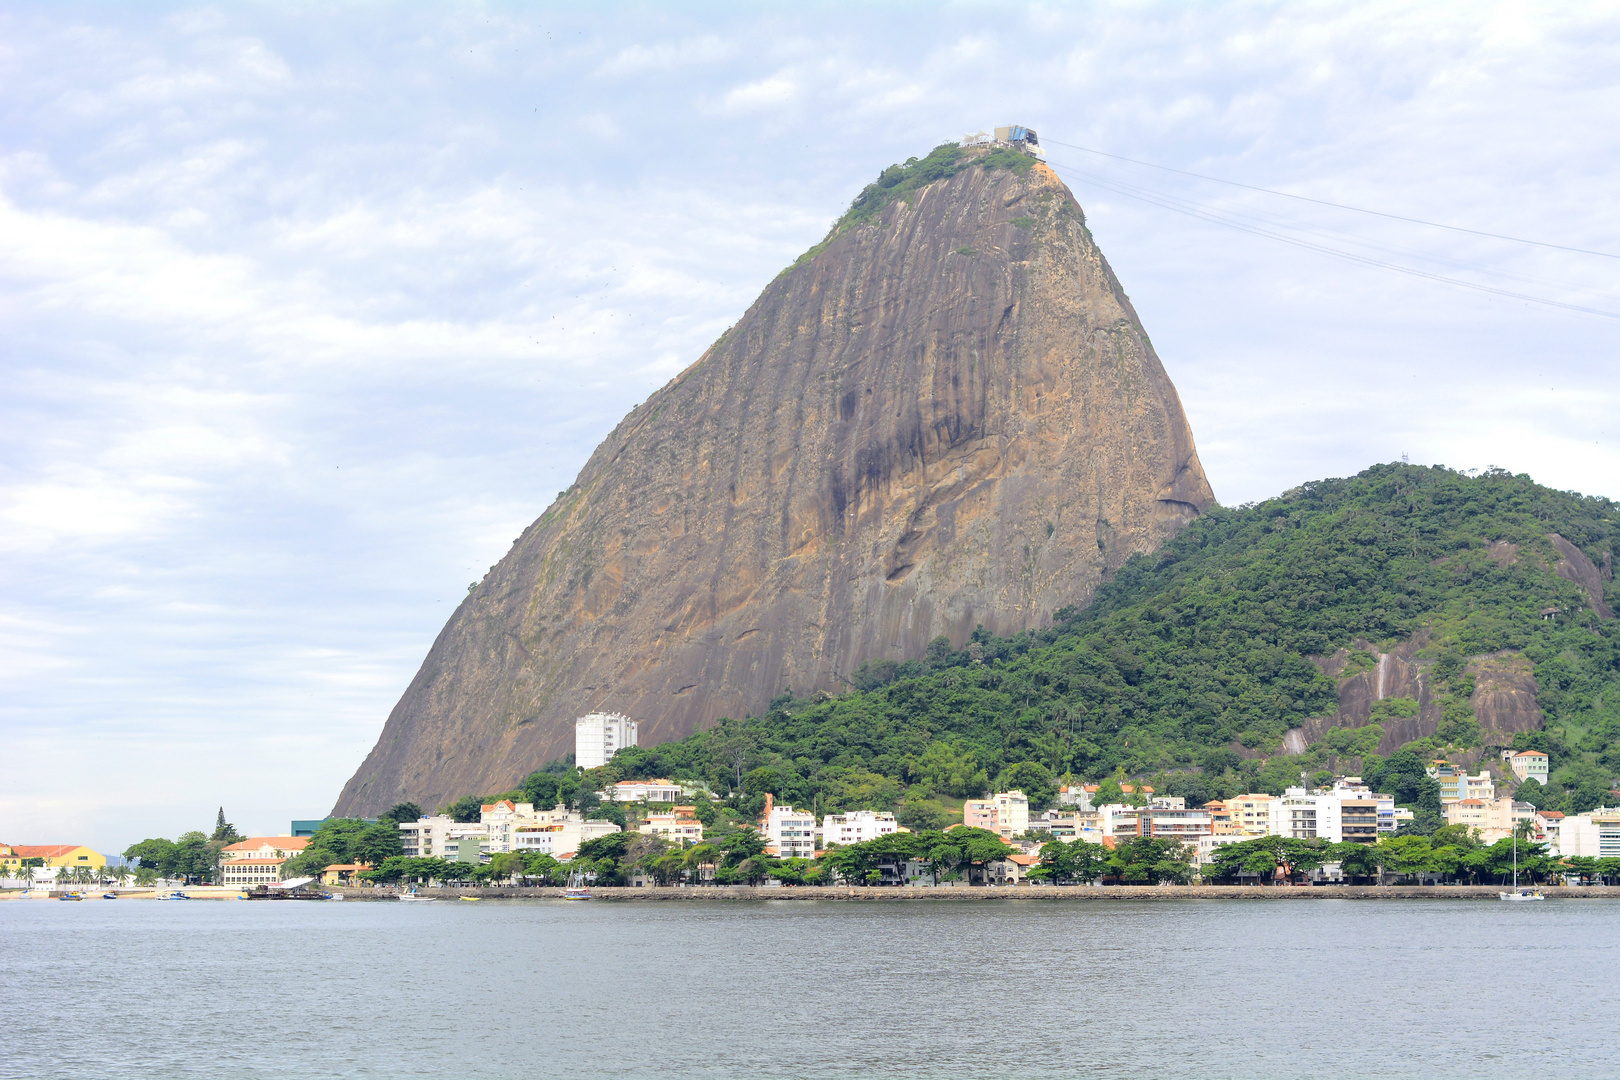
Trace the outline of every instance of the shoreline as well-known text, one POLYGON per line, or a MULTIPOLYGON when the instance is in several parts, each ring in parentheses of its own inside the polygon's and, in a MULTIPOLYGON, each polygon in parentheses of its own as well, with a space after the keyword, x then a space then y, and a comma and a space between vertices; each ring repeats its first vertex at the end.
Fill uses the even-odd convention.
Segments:
MULTIPOLYGON (((858 902, 963 901, 1236 900, 1267 901, 1352 899, 1359 900, 1410 900, 1431 899, 1496 901, 1504 886, 1291 886, 1202 885, 1076 886, 963 886, 949 887, 881 886, 811 886, 591 887, 593 901, 706 901, 829 900, 858 902)), ((418 888, 416 895, 445 901, 474 896, 481 900, 518 899, 562 899, 561 887, 517 887, 455 888, 418 888)), ((1537 890, 1548 899, 1620 899, 1620 886, 1548 886, 1537 890)), ((349 900, 394 901, 396 892, 368 889, 332 889, 349 900)))

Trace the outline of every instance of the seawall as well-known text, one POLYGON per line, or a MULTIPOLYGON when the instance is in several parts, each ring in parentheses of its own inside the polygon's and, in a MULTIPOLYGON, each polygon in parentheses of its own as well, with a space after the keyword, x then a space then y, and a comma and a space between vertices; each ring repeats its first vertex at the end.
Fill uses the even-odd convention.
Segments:
MULTIPOLYGON (((1494 886, 1282 886, 1161 885, 1155 886, 870 887, 820 886, 772 887, 734 886, 700 887, 592 887, 593 901, 749 901, 826 900, 880 902, 915 901, 956 902, 965 901, 1229 900, 1272 901, 1340 899, 1371 900, 1496 900, 1502 888, 1494 886)), ((419 888, 417 896, 448 900, 470 897, 486 900, 511 899, 562 899, 563 889, 555 887, 488 887, 480 888, 419 888)), ((1537 891, 1549 899, 1620 899, 1620 887, 1589 886, 1585 887, 1543 887, 1537 891)), ((397 892, 382 889, 336 889, 349 900, 394 900, 397 892)))

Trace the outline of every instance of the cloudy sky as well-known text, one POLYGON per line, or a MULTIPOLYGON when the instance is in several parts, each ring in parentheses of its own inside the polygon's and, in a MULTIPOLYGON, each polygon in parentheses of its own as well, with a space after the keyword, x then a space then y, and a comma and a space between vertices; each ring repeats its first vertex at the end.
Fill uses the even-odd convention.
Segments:
POLYGON ((86 842, 104 851, 210 824, 219 805, 243 831, 284 832, 290 818, 325 814, 455 604, 577 470, 621 415, 698 355, 883 167, 969 130, 1016 121, 1034 126, 1078 198, 1180 391, 1218 497, 1232 505, 1399 457, 1474 469, 1498 464, 1562 488, 1620 496, 1620 259, 1562 249, 1620 254, 1620 12, 1611 5, 988 5, 616 7, 509 5, 8 5, 0 6, 0 746, 0 842, 86 842), (1455 232, 1185 176, 1185 172, 1477 231, 1455 232))

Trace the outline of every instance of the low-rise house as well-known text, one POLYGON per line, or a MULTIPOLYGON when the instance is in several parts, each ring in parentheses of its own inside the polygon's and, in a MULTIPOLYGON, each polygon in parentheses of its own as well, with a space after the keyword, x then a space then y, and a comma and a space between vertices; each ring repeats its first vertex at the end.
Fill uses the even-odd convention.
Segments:
POLYGON ((985 867, 985 880, 988 885, 1004 886, 1026 884, 1028 872, 1040 864, 1036 856, 1021 853, 1007 856, 1003 859, 988 863, 985 867))
POLYGON ((1426 769, 1427 774, 1440 785, 1440 800, 1442 807, 1450 803, 1472 798, 1488 802, 1495 800, 1496 796, 1494 780, 1489 773, 1483 772, 1473 775, 1443 759, 1436 759, 1426 769))
POLYGON ((346 886, 358 884, 357 874, 372 869, 370 864, 356 864, 336 864, 326 867, 321 873, 320 878, 323 885, 328 886, 346 886))
POLYGON ((1550 760, 1548 755, 1542 752, 1532 750, 1519 752, 1503 751, 1503 757, 1520 783, 1533 778, 1541 785, 1546 785, 1548 781, 1550 760))
POLYGON ((658 836, 675 844, 700 843, 703 839, 703 825, 695 816, 696 807, 692 805, 676 805, 668 814, 649 814, 638 826, 638 833, 658 836))
POLYGON ((684 797, 683 786, 666 779, 620 781, 600 794, 604 801, 621 802, 677 803, 684 797))
POLYGON ((875 839, 880 836, 898 833, 899 827, 893 813, 860 810, 837 814, 824 815, 822 827, 822 843, 846 846, 875 839))
POLYGON ((1074 785, 1060 787, 1057 798, 1058 805, 1074 807, 1081 810, 1089 810, 1093 809, 1092 796, 1098 789, 1098 784, 1089 785, 1074 785))
POLYGON ((1562 812, 1547 810, 1539 810, 1533 816, 1536 831, 1535 836, 1536 842, 1547 843, 1550 855, 1561 856, 1559 837, 1561 825, 1565 816, 1562 812))

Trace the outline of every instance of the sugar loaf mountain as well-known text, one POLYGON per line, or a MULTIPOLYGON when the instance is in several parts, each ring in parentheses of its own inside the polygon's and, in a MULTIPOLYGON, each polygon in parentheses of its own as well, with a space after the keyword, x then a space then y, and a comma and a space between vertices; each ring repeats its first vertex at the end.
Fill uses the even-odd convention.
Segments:
POLYGON ((427 807, 515 789, 574 750, 574 719, 597 710, 638 719, 641 747, 619 752, 608 768, 624 776, 706 777, 714 789, 829 808, 890 807, 922 827, 949 819, 951 802, 1011 779, 1037 794, 1057 777, 1151 776, 1194 799, 1298 783, 1302 770, 1361 768, 1399 793, 1423 779, 1412 763, 1441 753, 1468 765, 1515 746, 1550 750, 1555 773, 1539 800, 1580 809, 1601 803, 1620 768, 1620 641, 1607 599, 1620 527, 1615 503, 1540 487, 1525 476, 1390 463, 1234 510, 1217 507, 1176 392, 1073 196, 1022 140, 950 145, 883 171, 818 245, 788 267, 697 361, 632 411, 451 617, 333 812, 369 816, 405 800, 427 807))

